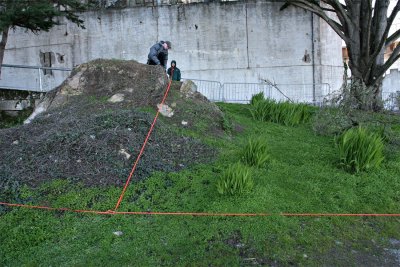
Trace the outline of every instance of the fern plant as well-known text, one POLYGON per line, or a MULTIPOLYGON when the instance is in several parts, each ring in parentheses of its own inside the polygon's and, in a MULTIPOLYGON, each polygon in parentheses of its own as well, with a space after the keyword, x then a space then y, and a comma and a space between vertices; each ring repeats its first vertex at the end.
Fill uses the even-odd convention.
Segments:
POLYGON ((254 184, 250 168, 240 163, 235 164, 231 165, 225 170, 223 172, 216 185, 217 186, 217 190, 220 194, 225 195, 229 195, 242 194, 251 190, 254 184))
POLYGON ((379 134, 369 132, 366 128, 360 126, 360 127, 350 129, 343 133, 336 141, 339 151, 340 165, 344 167, 348 171, 357 173, 371 169, 378 168, 384 159, 383 151, 384 149, 384 144, 382 138, 379 134))
POLYGON ((244 163, 250 166, 261 167, 259 168, 265 167, 269 160, 270 160, 270 156, 268 152, 268 148, 267 144, 264 140, 260 139, 249 139, 246 146, 245 147, 242 152, 241 158, 243 163, 244 163))

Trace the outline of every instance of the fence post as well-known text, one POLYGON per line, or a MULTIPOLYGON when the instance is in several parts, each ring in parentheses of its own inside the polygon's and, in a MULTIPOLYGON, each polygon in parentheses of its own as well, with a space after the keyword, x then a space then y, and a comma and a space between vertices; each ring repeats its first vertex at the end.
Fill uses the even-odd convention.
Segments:
POLYGON ((225 96, 224 92, 225 94, 224 89, 224 83, 220 83, 220 98, 222 102, 225 102, 225 96))

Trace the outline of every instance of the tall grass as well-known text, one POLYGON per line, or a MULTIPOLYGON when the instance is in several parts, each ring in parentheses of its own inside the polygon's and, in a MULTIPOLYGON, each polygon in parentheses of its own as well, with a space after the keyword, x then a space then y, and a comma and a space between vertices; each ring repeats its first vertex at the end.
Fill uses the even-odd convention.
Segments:
POLYGON ((250 105, 254 105, 258 102, 264 100, 265 100, 264 94, 265 93, 261 92, 260 93, 253 95, 250 101, 250 105))
POLYGON ((298 125, 302 123, 308 122, 311 118, 315 108, 305 104, 297 104, 286 102, 277 102, 274 100, 268 99, 264 99, 263 94, 261 93, 253 96, 250 102, 250 111, 254 119, 260 121, 265 122, 269 121, 270 122, 280 123, 289 126, 293 126, 298 125))
POLYGON ((253 187, 254 184, 250 168, 240 163, 236 163, 231 165, 223 172, 221 176, 217 182, 217 190, 220 194, 225 195, 230 195, 241 194, 250 191, 253 187))
POLYGON ((268 147, 266 142, 262 139, 249 139, 246 145, 241 153, 242 153, 241 157, 243 162, 244 163, 250 166, 261 167, 259 168, 265 167, 269 160, 270 160, 270 156, 268 152, 268 147))
POLYGON ((378 168, 384 159, 383 151, 384 147, 382 137, 376 133, 372 133, 365 128, 360 126, 360 127, 349 129, 336 139, 339 152, 340 164, 342 166, 348 171, 357 173, 371 169, 378 168))

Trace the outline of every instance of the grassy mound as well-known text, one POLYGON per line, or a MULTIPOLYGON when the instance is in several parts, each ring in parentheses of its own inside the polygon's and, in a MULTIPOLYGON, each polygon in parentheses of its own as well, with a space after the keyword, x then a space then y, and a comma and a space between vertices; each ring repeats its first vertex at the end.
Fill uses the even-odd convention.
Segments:
MULTIPOLYGON (((66 81, 58 88, 46 95, 44 100, 46 112, 40 114, 29 124, 7 129, 0 130, 1 162, 0 180, 3 186, 13 184, 36 186, 53 179, 66 179, 88 185, 120 185, 124 183, 149 129, 157 109, 156 104, 160 103, 168 82, 164 70, 160 67, 144 65, 134 61, 96 60, 77 67, 66 81)), ((175 115, 171 118, 162 119, 157 123, 133 179, 141 180, 155 171, 163 171, 167 172, 179 170, 191 164, 212 160, 215 155, 215 150, 195 138, 185 136, 183 132, 192 126, 203 125, 206 132, 210 126, 216 131, 219 126, 222 114, 216 106, 203 97, 189 97, 179 92, 179 84, 174 84, 167 103, 175 103, 175 115), (179 122, 185 118, 190 124, 184 126, 179 122)))

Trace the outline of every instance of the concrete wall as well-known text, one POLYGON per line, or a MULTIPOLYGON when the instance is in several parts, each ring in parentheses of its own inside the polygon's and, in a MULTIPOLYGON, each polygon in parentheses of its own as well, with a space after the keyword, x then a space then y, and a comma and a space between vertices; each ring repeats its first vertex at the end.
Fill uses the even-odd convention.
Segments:
MULTIPOLYGON (((329 83, 333 90, 339 88, 343 71, 341 60, 341 40, 326 24, 315 16, 312 24, 311 13, 291 7, 279 12, 282 2, 276 1, 247 1, 245 2, 207 3, 153 7, 143 7, 86 12, 82 15, 86 29, 80 29, 68 22, 54 28, 49 32, 36 35, 18 29, 10 34, 6 49, 4 64, 40 65, 40 52, 52 52, 56 55, 63 55, 63 63, 56 58, 53 67, 71 67, 98 58, 134 59, 145 64, 150 46, 160 40, 171 40, 173 48, 169 54, 169 60, 175 59, 183 77, 197 79, 213 80, 224 82, 258 83, 267 80, 280 84, 296 84, 329 83)), ((25 75, 4 69, 1 85, 5 82, 18 79, 21 86, 31 86, 38 83, 39 78, 30 78, 35 70, 25 75)), ((67 73, 54 72, 52 76, 43 77, 43 81, 55 85, 67 76, 67 73)))
POLYGON ((396 69, 391 69, 389 74, 386 74, 386 75, 383 81, 383 90, 381 90, 385 93, 390 93, 398 91, 400 91, 400 71, 396 69))

